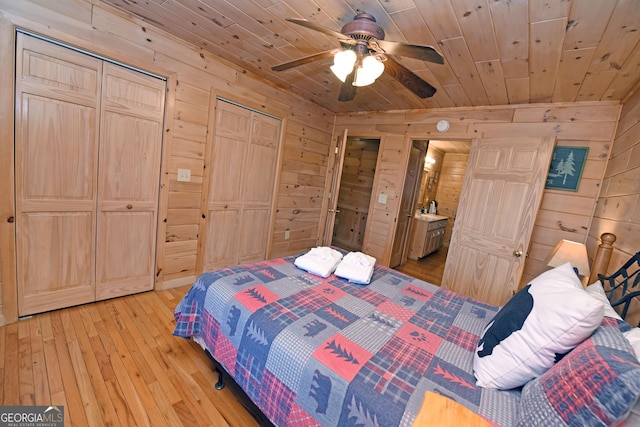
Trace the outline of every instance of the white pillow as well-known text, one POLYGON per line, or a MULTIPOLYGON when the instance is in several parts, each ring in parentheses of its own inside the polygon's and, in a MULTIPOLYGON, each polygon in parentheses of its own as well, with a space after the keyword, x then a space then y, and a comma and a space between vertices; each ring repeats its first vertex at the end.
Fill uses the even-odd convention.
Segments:
POLYGON ((605 293, 601 282, 598 280, 584 289, 589 294, 599 299, 603 303, 604 307, 604 316, 609 317, 615 318, 619 320, 622 320, 621 316, 614 310, 610 303, 610 302, 605 293))
POLYGON ((484 331, 474 355, 473 366, 478 386, 501 389, 512 389, 523 385, 532 379, 542 374, 557 362, 568 352, 592 334, 602 321, 604 309, 601 301, 585 292, 580 281, 570 264, 568 263, 541 274, 515 295, 496 315, 489 323, 484 331))

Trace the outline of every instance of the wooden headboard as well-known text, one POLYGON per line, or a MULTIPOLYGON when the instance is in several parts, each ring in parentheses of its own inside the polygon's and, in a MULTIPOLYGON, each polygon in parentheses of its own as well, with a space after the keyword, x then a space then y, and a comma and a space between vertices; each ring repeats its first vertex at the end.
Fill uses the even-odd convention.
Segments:
POLYGON ((601 242, 597 249, 591 269, 591 272, 587 284, 591 284, 598 280, 598 274, 606 275, 613 250, 613 244, 616 240, 616 235, 612 233, 603 233, 601 236, 601 242))

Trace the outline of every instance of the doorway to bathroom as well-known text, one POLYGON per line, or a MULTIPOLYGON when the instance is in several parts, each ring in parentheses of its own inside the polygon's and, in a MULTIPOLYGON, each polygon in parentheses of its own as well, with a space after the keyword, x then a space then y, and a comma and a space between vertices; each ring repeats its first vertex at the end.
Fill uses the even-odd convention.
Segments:
MULTIPOLYGON (((436 205, 436 214, 442 216, 447 216, 447 222, 443 244, 438 250, 418 259, 413 259, 406 257, 400 265, 395 267, 397 270, 426 281, 439 285, 441 281, 452 231, 455 222, 459 199, 463 184, 471 145, 470 141, 429 140, 429 144, 426 152, 418 194, 412 212, 416 213, 424 209, 427 213, 432 205, 436 205)), ((411 225, 406 245, 407 251, 411 244, 416 228, 411 225)), ((418 221, 412 216, 412 223, 418 221)))

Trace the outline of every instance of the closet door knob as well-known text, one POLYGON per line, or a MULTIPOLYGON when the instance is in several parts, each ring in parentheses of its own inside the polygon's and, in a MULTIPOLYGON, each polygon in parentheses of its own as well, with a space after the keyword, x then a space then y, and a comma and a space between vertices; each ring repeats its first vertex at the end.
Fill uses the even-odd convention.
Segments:
POLYGON ((513 254, 516 257, 521 257, 523 253, 521 249, 518 249, 514 251, 513 254))
POLYGON ((128 210, 129 208, 129 210, 133 208, 132 204, 128 204, 126 207, 128 210))

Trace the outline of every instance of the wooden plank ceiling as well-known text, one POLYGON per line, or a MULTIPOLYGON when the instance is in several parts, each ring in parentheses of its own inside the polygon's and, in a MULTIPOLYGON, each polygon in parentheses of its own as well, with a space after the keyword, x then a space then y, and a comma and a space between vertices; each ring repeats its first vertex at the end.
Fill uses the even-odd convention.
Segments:
POLYGON ((373 111, 551 102, 570 102, 624 99, 637 90, 640 82, 640 2, 636 0, 230 0, 102 0, 236 65, 336 112, 373 111), (386 40, 434 46, 443 56, 445 63, 441 65, 403 57, 393 58, 438 89, 433 98, 421 99, 385 72, 372 86, 358 88, 354 100, 347 102, 338 102, 341 82, 330 72, 331 58, 317 61, 284 71, 274 72, 270 67, 309 55, 340 47, 338 39, 284 20, 289 17, 302 18, 337 32, 359 12, 366 12, 374 16, 386 33, 386 40))

